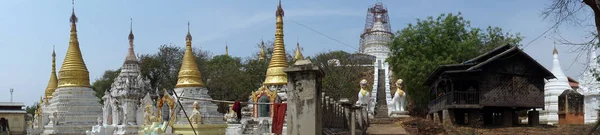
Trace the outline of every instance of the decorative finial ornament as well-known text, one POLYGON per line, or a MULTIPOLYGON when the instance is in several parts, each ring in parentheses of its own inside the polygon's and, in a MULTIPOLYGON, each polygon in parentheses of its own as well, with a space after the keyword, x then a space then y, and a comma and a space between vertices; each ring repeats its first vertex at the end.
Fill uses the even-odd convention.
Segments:
POLYGON ((556 48, 556 42, 554 40, 554 47, 553 54, 558 54, 558 52, 556 48))
POLYGON ((58 75, 58 84, 57 88, 66 87, 91 87, 89 80, 89 73, 86 66, 81 53, 77 35, 76 23, 78 19, 75 15, 74 10, 74 5, 73 7, 73 12, 70 19, 71 23, 70 38, 69 46, 64 60, 58 75))
POLYGON ((72 0, 72 14, 70 18, 70 22, 73 23, 77 23, 78 19, 75 14, 74 9, 74 0, 72 0))
MULTIPOLYGON (((130 18, 130 32, 128 36, 129 43, 128 54, 126 55, 126 59, 124 63, 125 64, 132 63, 138 63, 137 59, 135 55, 134 48, 134 35, 132 31, 132 18, 130 18)), ((124 66, 126 65, 122 65, 124 66)))
MULTIPOLYGON (((131 42, 134 38, 134 36, 132 32, 132 18, 130 18, 130 33, 128 37, 128 38, 131 42)), ((131 45, 133 45, 132 43, 131 45)))
POLYGON ((191 35, 189 29, 189 21, 188 24, 188 33, 186 37, 186 49, 183 58, 181 67, 178 75, 178 79, 177 83, 175 87, 177 88, 188 87, 204 87, 204 83, 202 81, 201 73, 196 63, 195 59, 194 54, 192 51, 191 35))
POLYGON ((192 38, 192 37, 190 33, 190 23, 188 20, 188 32, 186 36, 186 41, 187 41, 191 42, 192 38))
POLYGON ((266 85, 283 85, 287 84, 287 74, 282 70, 288 66, 288 61, 287 61, 284 43, 283 24, 283 20, 284 12, 281 6, 281 0, 279 3, 276 13, 276 28, 274 45, 273 52, 267 71, 266 76, 264 83, 266 85))

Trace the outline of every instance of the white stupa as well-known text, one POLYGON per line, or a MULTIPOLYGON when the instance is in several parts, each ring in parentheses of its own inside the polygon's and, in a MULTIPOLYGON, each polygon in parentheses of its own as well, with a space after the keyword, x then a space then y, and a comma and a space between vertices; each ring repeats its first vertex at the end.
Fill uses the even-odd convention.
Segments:
POLYGON ((540 119, 540 123, 545 123, 551 125, 558 124, 559 120, 558 111, 558 97, 563 91, 568 89, 572 89, 569 84, 568 80, 561 68, 558 57, 558 52, 555 46, 553 52, 553 65, 551 71, 556 78, 547 80, 544 87, 545 103, 545 110, 541 112, 540 119))
POLYGON ((598 65, 597 60, 596 49, 595 46, 590 54, 590 60, 587 69, 583 74, 583 77, 580 82, 580 87, 579 92, 583 94, 585 96, 584 99, 584 108, 585 106, 584 112, 585 118, 584 116, 584 121, 586 124, 590 123, 594 123, 597 121, 598 117, 599 102, 598 99, 600 96, 600 82, 593 76, 594 72, 598 71, 598 65))

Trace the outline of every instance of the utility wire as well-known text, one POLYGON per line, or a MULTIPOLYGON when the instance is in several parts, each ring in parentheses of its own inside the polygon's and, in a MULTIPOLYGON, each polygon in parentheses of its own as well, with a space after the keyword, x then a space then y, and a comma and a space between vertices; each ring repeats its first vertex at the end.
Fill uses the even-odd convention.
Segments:
POLYGON ((544 35, 552 29, 556 28, 558 25, 568 17, 582 9, 585 6, 581 6, 581 7, 573 12, 570 13, 562 18, 558 21, 551 27, 542 33, 542 34, 535 38, 522 48, 524 49, 526 48, 532 43, 544 35))
POLYGON ((334 38, 320 32, 305 25, 300 23, 293 20, 287 20, 290 21, 306 28, 314 32, 323 36, 339 43, 346 46, 351 48, 355 50, 359 50, 358 49, 354 47, 340 41, 334 38))

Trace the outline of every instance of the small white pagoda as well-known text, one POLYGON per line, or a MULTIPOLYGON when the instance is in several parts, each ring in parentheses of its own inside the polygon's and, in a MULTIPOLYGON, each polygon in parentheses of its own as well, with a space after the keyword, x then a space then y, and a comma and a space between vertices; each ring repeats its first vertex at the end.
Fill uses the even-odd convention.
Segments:
POLYGON ((598 119, 598 111, 599 107, 600 87, 600 83, 594 75, 598 70, 599 66, 597 62, 596 47, 594 47, 590 54, 590 60, 588 64, 587 70, 583 73, 583 77, 580 81, 580 87, 579 92, 584 95, 584 121, 586 124, 591 123, 595 123, 598 119))
POLYGON ((558 96, 565 90, 573 89, 569 84, 568 79, 565 75, 561 68, 558 57, 558 52, 555 46, 553 52, 553 65, 551 71, 556 78, 548 80, 545 84, 544 88, 545 102, 545 110, 542 111, 540 115, 540 124, 547 124, 551 125, 558 124, 559 120, 558 111, 558 96))

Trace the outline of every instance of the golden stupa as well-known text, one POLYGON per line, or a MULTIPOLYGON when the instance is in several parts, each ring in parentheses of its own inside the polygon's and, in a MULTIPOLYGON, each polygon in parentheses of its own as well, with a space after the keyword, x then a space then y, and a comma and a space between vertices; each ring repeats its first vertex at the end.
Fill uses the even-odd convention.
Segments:
POLYGON ((274 45, 273 53, 267 70, 266 77, 264 84, 267 85, 283 85, 287 84, 287 74, 282 70, 288 66, 285 49, 284 45, 283 32, 283 20, 284 12, 281 6, 281 2, 280 0, 276 12, 276 29, 274 45))
POLYGON ((294 61, 300 60, 304 60, 304 57, 302 53, 301 54, 301 49, 299 45, 299 43, 297 43, 295 54, 293 60, 294 61))
POLYGON ((261 49, 258 57, 259 61, 261 61, 265 59, 266 59, 266 55, 265 50, 264 41, 261 41, 261 49))
POLYGON ((76 24, 78 19, 75 17, 74 8, 72 14, 70 18, 71 25, 69 46, 64 60, 59 73, 58 85, 57 88, 68 87, 90 87, 89 77, 89 73, 82 57, 77 36, 76 24))
POLYGON ((201 73, 195 61, 194 53, 192 51, 192 45, 191 47, 192 37, 189 28, 189 21, 188 23, 188 32, 186 36, 186 48, 182 62, 181 68, 179 72, 178 79, 177 83, 175 87, 177 88, 186 87, 204 87, 204 85, 201 79, 201 73))
POLYGON ((52 98, 52 95, 56 89, 58 85, 58 79, 56 73, 56 68, 55 59, 56 55, 54 49, 53 47, 52 58, 52 69, 49 81, 47 86, 45 90, 45 99, 52 98))

